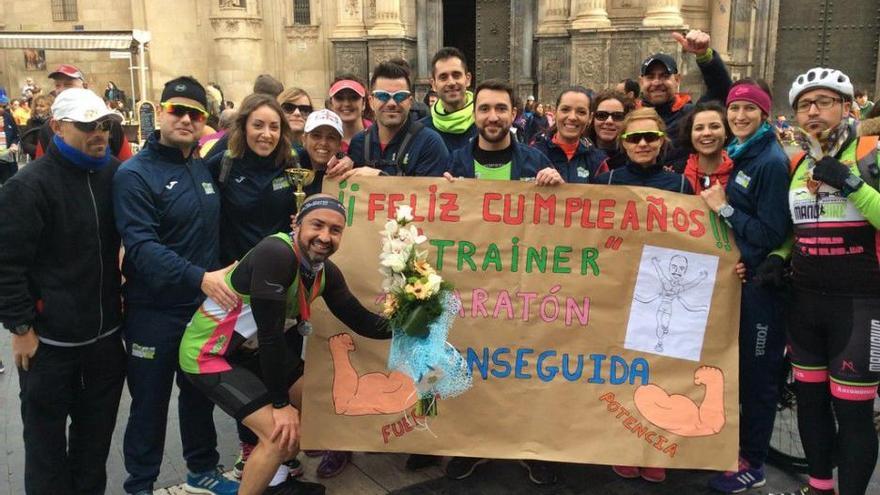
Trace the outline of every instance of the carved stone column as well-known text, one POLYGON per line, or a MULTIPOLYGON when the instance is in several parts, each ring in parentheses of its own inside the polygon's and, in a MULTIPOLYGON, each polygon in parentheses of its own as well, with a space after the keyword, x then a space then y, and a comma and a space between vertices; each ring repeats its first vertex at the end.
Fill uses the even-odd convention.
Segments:
POLYGON ((539 11, 542 21, 539 26, 537 35, 560 35, 567 34, 567 30, 569 22, 569 8, 567 0, 540 0, 539 5, 539 11))
POLYGON ((366 29, 364 23, 362 0, 337 0, 337 23, 333 31, 332 37, 335 39, 352 38, 362 38, 366 36, 366 29))
POLYGON ((606 0, 572 0, 572 5, 577 8, 573 10, 574 18, 571 27, 573 29, 586 29, 607 28, 612 26, 606 8, 606 0))
POLYGON ((369 73, 369 68, 367 63, 368 53, 366 37, 367 33, 364 21, 364 0, 337 0, 337 24, 334 29, 331 39, 333 44, 334 70, 335 74, 348 73, 354 74, 365 81, 369 73))
POLYGON ((685 24, 681 14, 681 0, 647 0, 647 4, 644 18, 642 24, 647 27, 680 26, 685 24))
POLYGON ((405 31, 401 19, 400 0, 376 0, 375 26, 369 30, 369 36, 401 37, 405 35, 405 31))
POLYGON ((209 16, 213 37, 213 54, 210 74, 223 89, 225 98, 238 102, 245 96, 251 93, 255 73, 258 74, 266 71, 264 56, 263 29, 263 20, 259 1, 244 2, 236 1, 214 1, 209 16), (247 57, 248 64, 241 64, 242 57, 247 57))

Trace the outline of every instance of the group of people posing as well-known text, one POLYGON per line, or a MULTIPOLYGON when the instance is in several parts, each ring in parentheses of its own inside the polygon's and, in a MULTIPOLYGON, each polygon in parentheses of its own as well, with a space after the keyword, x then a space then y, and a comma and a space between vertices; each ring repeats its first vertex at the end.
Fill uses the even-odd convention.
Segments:
MULTIPOLYGON (((189 492, 213 494, 321 494, 324 486, 297 479, 304 337, 311 333, 310 303, 321 295, 334 315, 362 337, 390 338, 386 320, 363 306, 347 289, 341 269, 328 260, 342 242, 346 207, 321 191, 322 179, 339 180, 355 176, 419 176, 528 181, 539 187, 574 184, 622 185, 650 187, 672 194, 696 194, 731 227, 741 254, 742 301, 740 325, 740 459, 737 471, 717 474, 709 484, 719 492, 734 493, 765 485, 764 467, 776 410, 778 378, 787 342, 797 381, 798 421, 810 469, 808 486, 788 494, 836 494, 832 468, 838 467, 837 494, 864 494, 877 460, 878 442, 872 419, 880 369, 869 357, 880 349, 871 332, 880 332, 880 202, 876 121, 849 119, 855 91, 846 74, 831 68, 810 68, 794 80, 786 100, 796 114, 796 139, 803 149, 789 159, 771 126, 772 94, 762 80, 733 81, 705 32, 674 35, 686 56, 695 56, 707 88, 699 102, 680 92, 677 60, 666 54, 652 54, 640 67, 638 102, 614 89, 593 92, 577 85, 563 90, 556 99, 554 125, 524 144, 512 132, 518 101, 509 83, 495 79, 473 83, 465 56, 456 48, 444 47, 433 56, 431 84, 439 99, 418 119, 408 65, 392 60, 374 66, 369 84, 343 74, 330 85, 325 109, 316 110, 308 93, 261 76, 252 94, 223 114, 218 132, 205 132, 208 101, 205 88, 192 77, 179 77, 165 84, 155 130, 138 153, 120 165, 110 146, 111 129, 119 120, 93 92, 75 86, 60 93, 52 105, 51 140, 46 154, 17 173, 0 189, 0 319, 9 330, 20 380, 27 494, 104 493, 105 465, 125 377, 132 397, 123 446, 129 494, 151 493, 162 461, 170 394, 175 380, 179 388, 178 413, 189 492), (237 421, 242 448, 235 470, 240 483, 221 476, 212 412, 215 404, 237 421), (313 169, 317 176, 298 212, 283 170, 294 165, 313 169), (375 120, 363 118, 368 106, 375 120)), ((322 456, 318 476, 337 475, 352 458, 349 452, 306 452, 322 456)), ((456 457, 445 465, 449 478, 466 479, 487 459, 456 457)), ((521 461, 533 484, 556 482, 552 462, 521 461)), ((667 474, 660 468, 613 466, 618 476, 662 482, 667 474)), ((435 456, 411 455, 406 468, 417 469, 440 462, 435 456)))

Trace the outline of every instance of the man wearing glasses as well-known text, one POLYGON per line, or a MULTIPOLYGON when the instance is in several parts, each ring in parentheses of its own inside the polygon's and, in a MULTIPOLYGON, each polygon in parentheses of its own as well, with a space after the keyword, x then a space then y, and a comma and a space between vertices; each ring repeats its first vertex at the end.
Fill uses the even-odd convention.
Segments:
POLYGON ((217 470, 216 433, 212 418, 213 404, 187 380, 178 368, 178 349, 186 324, 207 295, 228 310, 235 306, 239 299, 225 284, 224 277, 231 267, 219 270, 219 219, 220 201, 208 169, 194 152, 207 118, 207 96, 202 84, 190 77, 180 77, 165 84, 158 119, 160 126, 147 140, 144 148, 120 168, 113 181, 114 218, 125 249, 122 271, 125 276, 125 313, 124 334, 128 356, 128 385, 132 400, 124 442, 125 463, 129 476, 123 486, 128 493, 151 493, 162 462, 169 399, 175 374, 180 392, 178 397, 181 440, 188 470, 186 490, 206 494, 235 494, 239 484, 226 479, 217 470))
POLYGON ((375 125, 359 133, 352 138, 349 149, 349 155, 357 167, 348 172, 343 178, 353 175, 369 175, 442 176, 447 169, 449 156, 446 146, 438 133, 409 118, 412 102, 411 83, 406 69, 391 62, 383 62, 376 66, 370 83, 372 91, 370 104, 375 114, 375 125))
POLYGON ((119 238, 112 222, 111 186, 119 162, 110 154, 109 127, 122 117, 109 111, 101 98, 85 88, 66 89, 52 104, 54 135, 46 153, 14 176, 0 190, 0 228, 0 321, 12 334, 12 351, 19 375, 25 456, 25 491, 30 494, 104 493, 106 482, 105 468, 125 374, 125 357, 119 330, 121 322, 120 277, 118 266, 119 238))

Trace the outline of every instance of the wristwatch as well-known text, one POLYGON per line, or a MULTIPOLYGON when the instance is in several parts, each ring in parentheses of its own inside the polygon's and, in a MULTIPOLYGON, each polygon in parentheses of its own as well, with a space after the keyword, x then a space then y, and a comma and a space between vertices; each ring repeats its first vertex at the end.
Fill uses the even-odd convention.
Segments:
POLYGON ((852 193, 856 191, 864 184, 864 180, 860 177, 856 175, 851 173, 845 180, 841 192, 844 197, 848 196, 852 193))
POLYGON ((719 210, 718 214, 725 219, 729 219, 735 212, 734 208, 728 203, 724 203, 719 210))
POLYGON ((9 331, 15 335, 20 336, 24 335, 30 331, 33 325, 26 323, 15 325, 14 326, 8 327, 9 331))
POLYGON ((290 404, 289 400, 284 400, 282 401, 276 402, 272 402, 272 407, 275 409, 281 409, 288 406, 290 404))

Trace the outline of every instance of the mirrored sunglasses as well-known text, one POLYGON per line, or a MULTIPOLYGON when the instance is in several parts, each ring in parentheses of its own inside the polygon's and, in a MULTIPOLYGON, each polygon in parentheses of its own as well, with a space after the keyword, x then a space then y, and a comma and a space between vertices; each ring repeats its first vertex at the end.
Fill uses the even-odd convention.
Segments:
POLYGON ((91 133, 96 131, 107 132, 111 130, 112 124, 112 120, 108 119, 101 120, 90 122, 79 122, 71 121, 75 128, 82 132, 87 133, 91 133))
POLYGON ((381 103, 386 103, 392 99, 398 104, 400 104, 407 100, 411 96, 411 92, 407 90, 402 90, 391 93, 386 91, 380 90, 374 90, 372 93, 373 97, 377 98, 381 103))
POLYGON ((193 122, 201 122, 206 120, 208 115, 206 111, 190 106, 178 103, 165 102, 161 104, 163 111, 171 114, 179 118, 183 118, 187 114, 193 122))

